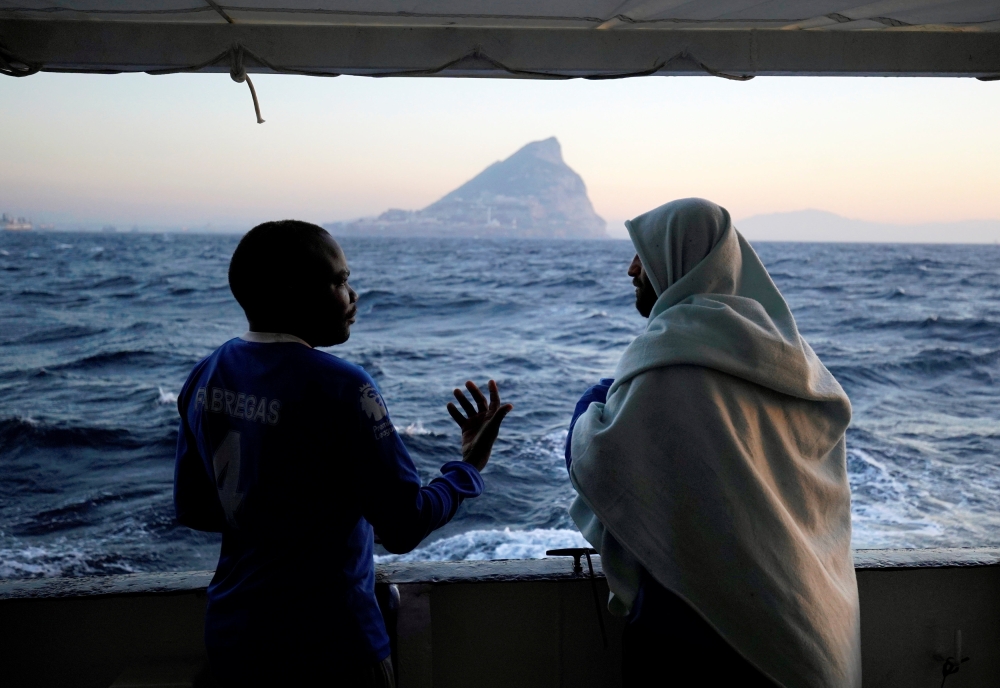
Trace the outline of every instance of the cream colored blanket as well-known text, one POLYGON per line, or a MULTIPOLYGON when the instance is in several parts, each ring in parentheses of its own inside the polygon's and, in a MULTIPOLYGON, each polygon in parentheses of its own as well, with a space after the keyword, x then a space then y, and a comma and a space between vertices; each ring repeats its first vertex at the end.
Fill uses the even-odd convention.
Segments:
POLYGON ((573 434, 571 479, 579 495, 570 512, 584 535, 600 552, 612 591, 611 610, 626 614, 635 599, 641 569, 687 601, 743 656, 785 688, 826 687, 858 688, 861 684, 858 598, 851 551, 850 493, 847 479, 844 435, 852 412, 844 391, 799 334, 790 311, 753 250, 735 230, 725 209, 695 198, 665 205, 626 224, 658 297, 646 331, 629 346, 621 360, 606 404, 594 403, 578 421, 573 434))

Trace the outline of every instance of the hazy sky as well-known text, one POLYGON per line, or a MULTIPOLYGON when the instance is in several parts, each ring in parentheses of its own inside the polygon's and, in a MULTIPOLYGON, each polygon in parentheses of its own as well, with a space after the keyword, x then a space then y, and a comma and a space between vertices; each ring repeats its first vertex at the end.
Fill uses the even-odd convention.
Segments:
POLYGON ((605 82, 444 79, 386 79, 253 76, 267 124, 256 125, 248 89, 224 74, 159 76, 39 74, 25 79, 0 78, 0 209, 46 221, 156 225, 245 225, 285 216, 320 222, 376 214, 390 207, 421 208, 529 141, 557 135, 567 163, 583 176, 597 212, 614 224, 677 197, 701 195, 728 207, 734 217, 816 208, 868 221, 910 223, 1000 218, 1000 83, 966 79, 762 78, 742 83, 707 77, 642 78, 605 82))

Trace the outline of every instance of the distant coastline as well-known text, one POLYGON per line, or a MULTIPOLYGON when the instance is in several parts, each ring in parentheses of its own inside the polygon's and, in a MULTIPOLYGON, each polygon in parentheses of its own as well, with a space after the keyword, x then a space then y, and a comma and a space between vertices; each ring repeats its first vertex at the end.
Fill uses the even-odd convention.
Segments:
POLYGON ((1000 220, 971 220, 952 222, 939 222, 908 224, 894 224, 851 219, 826 211, 808 209, 797 211, 757 215, 733 222, 738 230, 751 241, 829 243, 970 244, 994 244, 1000 242, 1000 220), (956 236, 964 237, 958 241, 948 239, 956 236))
MULTIPOLYGON (((1000 243, 1000 219, 985 219, 905 224, 885 223, 847 218, 828 211, 813 209, 805 209, 797 211, 761 214, 735 220, 734 225, 751 242, 911 244, 965 244, 994 245, 1000 243)), ((33 225, 32 233, 56 232, 110 234, 243 234, 258 222, 273 218, 264 217, 247 222, 231 221, 181 225, 121 223, 117 224, 98 221, 77 221, 46 217, 44 222, 29 221, 33 225)), ((367 224, 356 221, 328 222, 324 226, 336 236, 455 237, 510 237, 485 223, 482 229, 466 224, 453 227, 442 224, 425 233, 420 223, 406 223, 404 214, 415 215, 420 211, 393 210, 386 213, 404 220, 379 223, 377 218, 369 218, 367 224)), ((606 232, 597 234, 595 238, 628 241, 622 222, 608 223, 606 232)), ((13 237, 25 231, 0 231, 0 236, 13 237)))
MULTIPOLYGON (((902 225, 851 219, 821 210, 803 210, 791 212, 758 215, 734 221, 736 228, 751 242, 895 244, 992 245, 1000 244, 1000 220, 973 220, 902 225)), ((37 224, 30 233, 50 233, 122 235, 175 234, 210 235, 243 235, 256 222, 182 226, 172 225, 144 225, 119 227, 112 233, 102 222, 37 224)), ((485 232, 469 231, 467 227, 459 231, 424 234, 418 231, 379 231, 372 227, 366 232, 345 232, 340 229, 349 222, 335 223, 323 225, 336 236, 372 236, 426 238, 456 238, 511 237, 485 232)), ((597 238, 618 241, 629 241, 623 230, 616 231, 613 223, 606 235, 597 238)), ((3 231, 0 236, 13 237, 27 232, 3 231)))

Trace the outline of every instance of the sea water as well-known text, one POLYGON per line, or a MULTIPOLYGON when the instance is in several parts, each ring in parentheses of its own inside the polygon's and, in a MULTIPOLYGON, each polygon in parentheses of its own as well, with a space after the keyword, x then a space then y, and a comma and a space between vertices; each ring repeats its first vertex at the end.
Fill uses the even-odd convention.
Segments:
MULTIPOLYGON (((175 523, 171 498, 177 393, 192 366, 215 347, 246 329, 242 313, 227 289, 226 270, 237 236, 11 233, 0 235, 0 578, 213 568, 219 536, 193 532, 175 523)), ((573 497, 562 458, 567 425, 577 398, 589 384, 611 373, 623 349, 643 328, 626 270, 633 254, 629 242, 348 238, 343 241, 359 296, 359 315, 350 342, 331 351, 366 368, 379 383, 396 426, 426 481, 442 463, 459 457, 459 432, 445 410, 454 386, 496 378, 504 399, 514 403, 485 475, 486 493, 462 506, 457 517, 404 559, 476 559, 542 557, 546 548, 583 544, 566 512, 573 497)), ((1000 376, 1000 248, 993 246, 855 245, 759 243, 756 247, 798 320, 802 332, 847 391, 855 408, 848 436, 848 464, 853 492, 855 547, 992 546, 1000 542, 1000 408, 995 380, 1000 376)), ((347 481, 329 486, 330 500, 353 488, 347 481)))

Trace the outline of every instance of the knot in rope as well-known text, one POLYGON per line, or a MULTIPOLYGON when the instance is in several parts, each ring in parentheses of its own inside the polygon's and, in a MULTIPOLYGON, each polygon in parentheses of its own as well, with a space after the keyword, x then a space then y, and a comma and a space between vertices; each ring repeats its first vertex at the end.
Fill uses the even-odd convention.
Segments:
POLYGON ((230 49, 230 75, 233 81, 238 83, 242 83, 247 79, 247 75, 244 64, 244 49, 241 44, 235 43, 230 49))
POLYGON ((238 83, 246 82, 250 90, 254 106, 258 125, 266 122, 261 116, 258 100, 255 89, 249 76, 246 71, 244 60, 245 49, 241 44, 236 43, 229 49, 230 67, 230 75, 232 80, 238 83))

